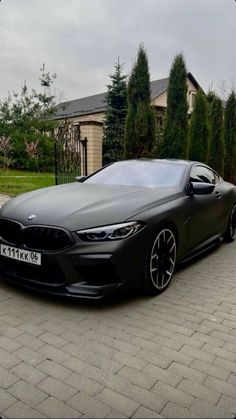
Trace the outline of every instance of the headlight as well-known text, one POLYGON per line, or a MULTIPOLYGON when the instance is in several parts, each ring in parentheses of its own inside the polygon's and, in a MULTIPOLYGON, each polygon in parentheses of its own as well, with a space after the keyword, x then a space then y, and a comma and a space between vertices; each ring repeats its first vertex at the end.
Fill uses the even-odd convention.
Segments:
POLYGON ((87 241, 97 241, 114 240, 123 239, 129 237, 133 235, 139 231, 144 227, 144 224, 140 222, 127 222, 123 223, 105 226, 94 228, 84 230, 80 230, 76 232, 80 239, 87 241))

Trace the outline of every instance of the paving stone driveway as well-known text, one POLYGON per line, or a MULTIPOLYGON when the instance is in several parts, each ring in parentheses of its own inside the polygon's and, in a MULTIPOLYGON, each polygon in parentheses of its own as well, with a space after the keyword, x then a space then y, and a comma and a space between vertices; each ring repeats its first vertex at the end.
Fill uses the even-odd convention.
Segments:
POLYGON ((135 296, 100 305, 65 302, 29 294, 0 281, 0 416, 13 418, 42 417, 56 418, 91 417, 131 417, 138 418, 175 417, 234 418, 236 411, 236 243, 224 245, 192 264, 179 270, 174 277, 171 285, 165 293, 155 298, 135 296))

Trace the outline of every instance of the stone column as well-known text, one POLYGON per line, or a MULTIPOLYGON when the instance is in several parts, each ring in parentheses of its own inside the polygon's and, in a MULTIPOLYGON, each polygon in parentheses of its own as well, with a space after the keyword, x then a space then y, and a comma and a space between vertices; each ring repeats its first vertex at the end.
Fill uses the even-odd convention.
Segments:
MULTIPOLYGON (((102 143, 103 125, 101 122, 93 121, 89 121, 85 122, 80 122, 80 134, 81 140, 87 137, 87 162, 88 174, 90 174, 98 169, 102 167, 102 143)), ((81 159, 82 173, 85 166, 85 162, 83 161, 83 157, 81 154, 81 159)), ((82 145, 81 150, 82 152, 82 145)))

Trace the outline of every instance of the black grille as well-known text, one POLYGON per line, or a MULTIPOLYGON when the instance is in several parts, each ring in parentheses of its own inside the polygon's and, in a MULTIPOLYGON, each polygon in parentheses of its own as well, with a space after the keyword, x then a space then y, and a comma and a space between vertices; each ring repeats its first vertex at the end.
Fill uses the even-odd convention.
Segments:
POLYGON ((0 219, 0 236, 6 241, 12 244, 17 245, 23 245, 30 249, 39 250, 54 251, 61 250, 73 244, 72 240, 67 232, 61 229, 57 228, 38 226, 33 226, 25 227, 18 223, 14 221, 5 219, 0 219))
POLYGON ((5 240, 12 243, 19 244, 22 242, 22 228, 20 224, 12 221, 10 220, 6 220, 0 219, 0 236, 5 240))

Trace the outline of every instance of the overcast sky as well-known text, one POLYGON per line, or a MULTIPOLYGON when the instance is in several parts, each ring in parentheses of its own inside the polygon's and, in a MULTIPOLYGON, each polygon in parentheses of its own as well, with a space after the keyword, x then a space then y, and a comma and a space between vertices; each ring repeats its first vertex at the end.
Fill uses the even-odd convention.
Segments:
POLYGON ((184 54, 188 70, 191 71, 201 86, 206 90, 211 87, 222 91, 222 84, 229 88, 236 83, 236 2, 232 0, 1 0, 0 5, 0 99, 6 97, 8 91, 19 90, 25 79, 30 87, 39 87, 39 68, 44 62, 49 71, 57 73, 56 90, 65 101, 106 91, 106 85, 109 81, 109 76, 113 71, 113 66, 119 56, 121 62, 125 63, 124 70, 128 74, 135 59, 139 44, 143 42, 149 57, 151 80, 167 77, 174 55, 180 51, 184 54))

